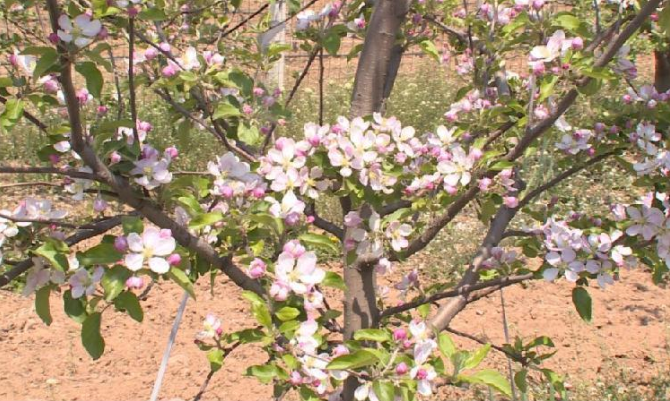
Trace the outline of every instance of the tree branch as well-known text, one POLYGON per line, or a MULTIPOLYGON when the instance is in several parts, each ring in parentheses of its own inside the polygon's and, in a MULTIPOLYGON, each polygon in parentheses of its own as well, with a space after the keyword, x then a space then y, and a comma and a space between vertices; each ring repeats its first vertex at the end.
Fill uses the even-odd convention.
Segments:
POLYGON ((464 285, 451 290, 439 293, 394 307, 388 308, 382 311, 380 317, 383 318, 414 309, 422 305, 432 303, 436 301, 461 295, 466 295, 482 289, 492 289, 495 291, 508 286, 532 279, 534 274, 528 274, 502 277, 495 279, 470 285, 464 285))
MULTIPOLYGON (((121 224, 124 216, 117 216, 108 218, 87 226, 80 231, 65 239, 65 243, 69 246, 72 246, 78 243, 102 234, 121 224)), ((0 274, 0 288, 4 286, 25 272, 33 266, 32 258, 28 258, 17 264, 8 271, 0 274)))

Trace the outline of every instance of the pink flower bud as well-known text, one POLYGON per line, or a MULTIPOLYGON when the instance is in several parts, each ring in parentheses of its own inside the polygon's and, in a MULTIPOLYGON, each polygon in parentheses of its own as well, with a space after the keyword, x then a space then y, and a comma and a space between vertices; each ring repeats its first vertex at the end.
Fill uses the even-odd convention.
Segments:
POLYGON ((302 377, 298 371, 292 371, 290 375, 290 377, 289 381, 292 385, 297 386, 301 385, 302 383, 302 377))
POLYGON ((492 183, 492 179, 486 177, 481 179, 478 182, 478 188, 482 191, 484 192, 487 191, 492 183))
POLYGON ((315 217, 310 215, 307 215, 305 219, 306 223, 310 224, 314 222, 315 221, 315 217))
POLYGON ((652 99, 648 101, 647 105, 646 105, 648 109, 652 109, 656 108, 657 104, 657 101, 653 99, 652 99))
POLYGON ((144 287, 144 281, 141 277, 133 276, 132 276, 127 279, 125 284, 127 288, 132 289, 140 289, 144 287))
POLYGON ((531 5, 533 9, 538 10, 540 10, 543 6, 545 2, 545 0, 533 0, 531 5))
POLYGON ((393 331, 393 339, 396 341, 403 341, 407 339, 407 331, 403 328, 398 328, 393 331))
POLYGON ((175 159, 178 157, 179 153, 177 148, 173 146, 166 148, 165 152, 171 159, 175 159))
POLYGON ((605 124, 601 122, 599 122, 595 124, 594 127, 595 132, 599 133, 604 131, 606 128, 605 124))
POLYGON ((176 253, 173 253, 166 258, 167 262, 172 266, 176 266, 180 264, 182 259, 180 255, 176 253))
POLYGON ((281 118, 277 120, 277 124, 282 127, 286 125, 286 120, 282 118, 281 118))
POLYGON ((653 13, 650 15, 650 19, 654 22, 657 22, 659 19, 659 17, 657 13, 653 13))
POLYGON ((483 156, 483 153, 481 149, 477 148, 474 148, 470 150, 470 155, 472 159, 476 161, 480 160, 483 156))
POLYGON ((406 363, 404 362, 402 362, 396 366, 396 370, 395 371, 397 375, 401 376, 406 374, 409 370, 409 369, 406 363))
POLYGON ((115 238, 114 243, 114 247, 118 252, 125 253, 128 249, 128 242, 126 237, 124 236, 120 236, 115 238))
POLYGON ((8 57, 8 59, 11 65, 16 68, 17 66, 18 68, 18 58, 16 54, 10 54, 8 57))
POLYGON ((576 37, 572 39, 572 41, 571 46, 573 50, 582 50, 584 47, 584 42, 582 38, 580 37, 576 37))
POLYGON ((103 40, 108 38, 109 36, 109 32, 105 26, 103 26, 99 32, 97 36, 99 40, 100 39, 103 40))
POLYGON ((594 148, 589 148, 587 151, 588 156, 592 157, 593 156, 594 156, 596 152, 594 148))
POLYGON ((265 195, 265 189, 261 187, 256 187, 252 190, 252 194, 255 198, 259 199, 263 198, 265 195))
POLYGON ((104 212, 107 209, 108 205, 106 201, 100 196, 97 196, 93 204, 93 208, 95 212, 100 213, 104 212))
POLYGON ((107 114, 108 110, 109 110, 107 106, 103 105, 101 105, 97 107, 97 113, 99 116, 103 116, 107 114))
POLYGON ((265 93, 264 89, 259 87, 254 87, 253 90, 253 94, 258 97, 263 96, 265 93))
POLYGON ((266 265, 264 261, 258 258, 255 258, 250 264, 248 272, 249 276, 254 279, 257 279, 261 277, 265 274, 267 266, 266 265))
POLYGON ((155 48, 154 47, 150 47, 145 50, 144 57, 149 61, 153 59, 159 55, 159 51, 155 48))
POLYGON ((122 159, 120 154, 116 151, 115 151, 111 153, 110 158, 110 163, 113 164, 119 163, 121 160, 122 159))
POLYGON ((458 193, 458 188, 454 186, 449 185, 445 185, 445 189, 448 194, 450 195, 454 195, 458 193))
POLYGON ((224 185, 220 187, 219 190, 222 196, 227 199, 231 199, 234 195, 234 191, 233 188, 227 185, 224 185))
POLYGON ((408 340, 405 340, 402 342, 403 348, 408 349, 412 347, 412 341, 408 340))
POLYGON ((631 95, 627 94, 626 94, 622 96, 622 100, 625 104, 629 104, 632 103, 633 100, 631 95))
POLYGON ((332 352, 333 357, 340 357, 338 356, 346 355, 350 353, 348 349, 345 345, 341 344, 339 344, 334 348, 333 353, 332 352))
POLYGON ((139 12, 139 8, 133 7, 132 6, 127 9, 127 10, 129 17, 133 18, 137 16, 139 12))
POLYGON ((51 33, 50 35, 49 33, 48 39, 52 44, 56 44, 59 42, 59 38, 57 34, 58 33, 51 33))
POLYGON ((52 155, 49 155, 49 159, 51 163, 55 165, 55 164, 59 163, 61 159, 59 155, 54 154, 50 154, 52 155))
POLYGON ((177 68, 170 64, 166 66, 161 70, 162 77, 168 78, 172 77, 177 74, 177 68))
POLYGON ((249 105, 248 104, 244 104, 242 108, 243 113, 247 115, 249 115, 253 113, 253 108, 249 105))
POLYGON ((344 245, 346 251, 351 251, 355 249, 357 245, 355 240, 354 240, 350 238, 345 240, 344 245))
POLYGON ((285 223, 290 226, 294 226, 297 225, 300 219, 300 215, 297 213, 291 213, 284 219, 285 223))
POLYGON ((78 101, 80 105, 85 105, 89 100, 89 95, 90 97, 88 90, 85 88, 83 88, 76 92, 76 96, 78 101))
POLYGON ((421 368, 422 369, 419 369, 416 375, 416 379, 419 380, 424 380, 427 378, 428 374, 428 373, 425 369, 421 368))
POLYGON ((507 196, 503 197, 503 202, 505 206, 511 209, 518 207, 519 201, 518 203, 518 198, 514 196, 507 196))
POLYGON ((43 84, 45 92, 52 94, 53 94, 57 93, 59 88, 58 83, 56 79, 50 78, 52 79, 45 80, 43 84))

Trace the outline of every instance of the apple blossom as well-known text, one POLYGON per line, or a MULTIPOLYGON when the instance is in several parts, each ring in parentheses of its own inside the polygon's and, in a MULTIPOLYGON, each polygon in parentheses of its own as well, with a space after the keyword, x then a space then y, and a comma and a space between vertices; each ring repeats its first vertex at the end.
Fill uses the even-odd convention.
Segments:
POLYGON ((72 294, 72 298, 76 299, 85 295, 90 297, 95 292, 97 283, 100 281, 104 273, 104 268, 101 266, 97 266, 94 270, 92 274, 84 268, 79 269, 72 275, 68 281, 71 287, 72 294))
POLYGON ((127 267, 133 271, 138 271, 144 266, 145 258, 151 271, 159 274, 163 274, 168 272, 170 268, 170 264, 165 257, 171 254, 175 251, 176 243, 169 229, 159 229, 152 226, 145 227, 141 236, 137 233, 130 233, 127 238, 128 246, 130 252, 126 255, 124 260, 127 267))
POLYGON ((95 38, 101 30, 102 26, 101 22, 98 20, 92 20, 90 16, 84 13, 77 16, 74 20, 74 25, 67 15, 61 15, 58 20, 58 24, 60 28, 57 32, 58 37, 65 43, 69 43, 73 42, 79 49, 92 43, 95 38))

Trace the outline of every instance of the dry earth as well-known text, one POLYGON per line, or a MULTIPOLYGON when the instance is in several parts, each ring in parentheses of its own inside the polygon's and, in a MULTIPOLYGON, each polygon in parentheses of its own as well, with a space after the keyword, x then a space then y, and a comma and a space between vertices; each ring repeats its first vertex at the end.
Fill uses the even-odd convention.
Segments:
MULTIPOLYGON (((145 322, 138 324, 125 315, 110 313, 104 314, 102 331, 108 346, 101 360, 91 361, 79 341, 79 326, 65 316, 60 305, 55 302, 51 307, 55 322, 47 328, 34 313, 32 300, 7 291, 0 292, 0 388, 0 400, 144 400, 148 399, 181 295, 181 290, 173 284, 165 283, 155 287, 144 304, 145 322)), ((527 288, 508 288, 505 292, 511 334, 530 338, 540 334, 551 335, 559 350, 549 366, 568 375, 568 382, 575 387, 625 370, 630 384, 643 388, 658 371, 668 371, 668 314, 670 290, 652 286, 648 273, 634 271, 623 274, 621 281, 607 290, 593 290, 595 317, 591 325, 579 320, 570 302, 570 284, 533 283, 527 288)), ((197 285, 197 301, 190 300, 173 350, 160 399, 192 399, 208 371, 207 359, 192 342, 207 312, 212 311, 223 317, 225 330, 235 330, 251 324, 246 313, 246 304, 235 287, 221 279, 215 287, 215 296, 211 295, 207 279, 197 285)), ((203 400, 270 400, 272 387, 259 384, 255 379, 242 376, 247 366, 264 362, 264 356, 250 345, 234 350, 221 371, 214 376, 203 400)), ((495 296, 473 305, 458 317, 453 327, 488 339, 497 345, 504 342, 499 297, 495 296)), ((471 394, 463 391, 448 390, 442 395, 449 398, 471 394)), ((502 356, 494 355, 493 361, 501 370, 505 366, 502 356)), ((471 348, 478 345, 468 340, 461 345, 471 348)))

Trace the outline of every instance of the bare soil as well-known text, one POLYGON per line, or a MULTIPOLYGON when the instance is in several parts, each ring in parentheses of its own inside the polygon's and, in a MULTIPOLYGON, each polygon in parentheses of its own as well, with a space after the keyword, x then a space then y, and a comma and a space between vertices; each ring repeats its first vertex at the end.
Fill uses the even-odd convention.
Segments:
MULTIPOLYGON (((78 325, 66 317, 60 304, 54 300, 52 307, 54 321, 50 327, 45 326, 34 313, 32 300, 8 291, 0 291, 0 392, 0 400, 148 400, 182 292, 175 284, 165 283, 156 286, 143 304, 146 319, 140 324, 119 313, 105 313, 102 330, 106 343, 105 355, 97 361, 92 361, 81 346, 78 325)), ((592 289, 595 315, 592 325, 581 321, 570 303, 570 284, 533 283, 526 288, 517 287, 505 289, 508 321, 512 337, 518 335, 526 339, 539 335, 550 335, 559 350, 548 366, 568 375, 568 381, 573 387, 587 385, 610 374, 615 375, 625 370, 630 385, 644 389, 655 375, 668 369, 668 309, 670 305, 670 290, 651 285, 649 274, 641 271, 624 272, 620 282, 606 290, 592 289)), ((225 330, 236 330, 253 324, 246 312, 247 305, 234 285, 220 279, 215 287, 213 297, 206 279, 197 285, 197 300, 189 300, 169 364, 160 399, 191 399, 197 392, 209 369, 205 356, 192 342, 207 313, 211 311, 222 317, 225 330)), ((272 388, 243 375, 247 366, 264 363, 264 355, 253 346, 244 346, 235 350, 212 380, 202 400, 271 400, 272 388)), ((498 295, 472 305, 457 318, 453 327, 498 344, 504 343, 500 299, 498 295)), ((449 399, 473 394, 465 390, 444 389, 442 394, 449 399)), ((501 355, 494 355, 489 363, 504 371, 506 365, 501 355)), ((472 349, 479 345, 469 340, 459 341, 462 346, 472 349)))

